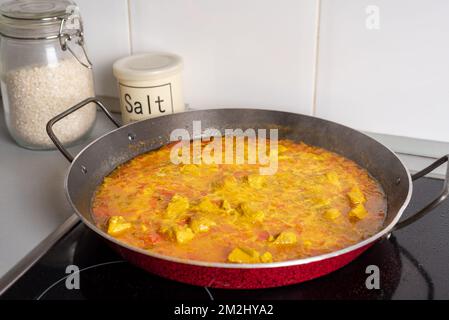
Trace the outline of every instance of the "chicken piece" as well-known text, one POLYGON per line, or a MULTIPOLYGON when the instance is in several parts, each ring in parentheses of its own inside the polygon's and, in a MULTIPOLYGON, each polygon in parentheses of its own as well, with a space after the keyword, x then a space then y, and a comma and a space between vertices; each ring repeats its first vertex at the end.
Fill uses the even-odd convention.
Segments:
POLYGON ((193 239, 194 238, 194 234, 191 228, 185 227, 187 228, 180 228, 175 230, 176 241, 181 244, 185 243, 193 239))
POLYGON ((278 151, 279 153, 283 153, 287 151, 288 149, 288 148, 281 144, 278 144, 278 151))
POLYGON ((355 186, 354 186, 347 195, 348 195, 350 201, 353 206, 357 206, 356 205, 365 203, 366 201, 364 194, 362 192, 359 187, 355 186))
POLYGON ((309 160, 318 161, 323 160, 324 157, 322 155, 318 155, 311 152, 303 152, 299 154, 299 158, 305 160, 309 160))
POLYGON ((174 195, 171 200, 167 207, 166 212, 166 216, 169 218, 174 218, 186 212, 189 208, 189 200, 185 197, 178 195, 174 195))
POLYGON ((225 177, 222 183, 222 187, 225 189, 233 189, 237 187, 238 186, 238 182, 236 178, 232 175, 230 175, 225 177))
POLYGON ((217 211, 219 209, 217 205, 216 205, 208 198, 203 198, 199 204, 198 207, 199 210, 204 212, 208 212, 208 213, 217 211))
POLYGON ((266 150, 267 156, 269 156, 270 158, 274 157, 283 158, 288 158, 288 156, 283 155, 288 149, 288 148, 282 145, 278 144, 277 147, 278 148, 272 147, 271 146, 266 150))
POLYGON ((264 219, 265 215, 263 211, 262 210, 258 210, 253 207, 248 203, 245 202, 240 204, 239 208, 244 217, 250 220, 250 222, 254 223, 255 222, 262 222, 264 219))
POLYGON ((340 186, 340 181, 338 176, 336 172, 332 171, 327 173, 326 172, 326 177, 329 182, 335 186, 339 188, 341 185, 340 186))
POLYGON ((365 218, 366 217, 368 213, 363 204, 357 204, 349 213, 349 217, 356 218, 360 220, 365 218))
POLYGON ((132 224, 126 220, 123 216, 113 216, 109 218, 107 233, 112 236, 118 236, 122 234, 128 230, 132 227, 132 224))
POLYGON ((226 211, 232 210, 233 209, 231 205, 227 200, 223 200, 221 206, 222 209, 226 211))
POLYGON ((247 181, 250 187, 257 189, 258 189, 262 188, 265 184, 265 177, 261 175, 253 174, 255 175, 250 175, 247 177, 247 181))
POLYGON ((221 206, 221 210, 225 212, 230 218, 231 216, 234 223, 241 215, 237 210, 232 207, 230 203, 226 200, 223 200, 221 206))
POLYGON ((215 222, 205 217, 195 217, 191 219, 190 223, 190 227, 194 233, 198 233, 205 232, 209 231, 210 227, 214 226, 217 224, 215 222))
POLYGON ((268 263, 273 261, 272 255, 271 253, 267 251, 268 252, 266 252, 260 256, 260 261, 264 263, 268 263))
POLYGON ((181 226, 177 225, 176 226, 168 227, 162 227, 160 231, 160 232, 168 234, 170 238, 180 244, 183 244, 193 239, 195 235, 194 234, 191 228, 185 226, 181 226))
POLYGON ((326 198, 317 197, 317 198, 312 199, 313 204, 313 208, 315 209, 329 206, 331 202, 330 199, 326 198))
POLYGON ((313 243, 309 240, 303 240, 303 247, 306 249, 308 249, 312 247, 313 243))
POLYGON ((147 197, 151 196, 154 192, 154 190, 152 188, 148 187, 144 188, 142 191, 142 195, 147 197))
POLYGON ((273 242, 273 244, 280 245, 289 245, 297 243, 297 237, 295 233, 291 231, 284 231, 280 233, 273 242))
POLYGON ((233 249, 229 255, 228 256, 228 261, 236 263, 258 263, 262 260, 260 260, 260 255, 258 251, 248 248, 242 248, 236 247, 238 248, 233 249))
POLYGON ((183 165, 180 170, 183 174, 188 175, 195 176, 199 176, 200 174, 200 169, 197 165, 193 164, 185 164, 187 165, 183 165))
POLYGON ((146 232, 148 231, 148 227, 143 223, 141 223, 140 222, 139 227, 142 232, 146 232))
POLYGON ((331 220, 333 221, 341 215, 341 213, 338 209, 332 208, 326 211, 324 215, 326 219, 331 220))

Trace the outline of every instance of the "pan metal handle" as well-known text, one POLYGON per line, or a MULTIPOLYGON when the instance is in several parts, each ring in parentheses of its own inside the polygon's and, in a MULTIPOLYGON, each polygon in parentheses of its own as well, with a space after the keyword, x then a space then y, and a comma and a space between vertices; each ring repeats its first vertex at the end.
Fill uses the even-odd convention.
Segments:
POLYGON ((103 112, 115 126, 120 127, 120 123, 116 120, 115 120, 111 114, 106 108, 98 99, 94 97, 90 97, 73 106, 60 114, 49 120, 46 126, 46 131, 50 138, 58 149, 65 157, 69 162, 72 162, 74 158, 64 146, 54 133, 53 128, 54 124, 79 109, 91 103, 95 103, 103 112))
MULTIPOLYGON (((443 188, 437 197, 432 201, 416 213, 410 217, 400 222, 396 225, 394 230, 398 230, 409 225, 417 220, 421 218, 425 215, 430 211, 439 205, 448 197, 449 193, 449 165, 447 165, 443 188)), ((418 180, 442 165, 449 161, 449 155, 445 155, 424 169, 412 175, 412 181, 418 180)))

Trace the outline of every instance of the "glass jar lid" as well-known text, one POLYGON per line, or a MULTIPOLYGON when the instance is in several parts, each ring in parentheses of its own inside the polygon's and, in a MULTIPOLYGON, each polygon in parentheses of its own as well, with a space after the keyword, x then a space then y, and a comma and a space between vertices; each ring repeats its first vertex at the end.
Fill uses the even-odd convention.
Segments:
POLYGON ((70 0, 16 0, 3 3, 0 7, 0 34, 2 37, 21 40, 43 40, 58 39, 62 50, 64 51, 68 50, 78 62, 87 68, 91 68, 92 64, 85 50, 83 25, 79 10, 75 3, 70 0), (70 46, 70 42, 82 48, 83 57, 79 57, 70 46))
POLYGON ((62 17, 66 16, 68 6, 74 5, 73 1, 65 0, 16 0, 14 1, 7 2, 0 5, 0 13, 1 15, 15 19, 44 19, 62 17))
POLYGON ((6 37, 21 39, 30 39, 35 40, 53 38, 59 37, 61 32, 62 22, 67 20, 74 14, 74 10, 77 10, 76 4, 72 1, 68 0, 17 0, 4 3, 0 6, 0 33, 6 37))

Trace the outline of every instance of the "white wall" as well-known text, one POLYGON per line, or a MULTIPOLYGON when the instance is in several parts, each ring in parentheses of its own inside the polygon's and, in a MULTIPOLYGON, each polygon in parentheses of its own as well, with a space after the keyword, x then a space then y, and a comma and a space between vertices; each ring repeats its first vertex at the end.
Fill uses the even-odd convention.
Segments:
MULTIPOLYGON (((334 120, 362 130, 418 138, 443 141, 449 141, 449 40, 449 0, 321 0, 320 47, 318 63, 317 94, 316 115, 334 120), (379 12, 379 28, 367 28, 367 15, 365 10, 371 6, 376 5, 371 9, 379 12)), ((368 18, 368 27, 374 27, 371 22, 368 18)))
MULTIPOLYGON (((94 63, 97 95, 117 96, 115 81, 112 75, 112 64, 114 60, 131 53, 152 50, 174 51, 185 58, 185 101, 193 108, 220 107, 253 107, 277 109, 309 114, 330 119, 361 130, 390 135, 444 142, 449 142, 449 89, 449 38, 448 0, 190 0, 78 0, 85 22, 88 49, 94 63)), ((420 147, 409 146, 407 141, 407 147, 399 146, 407 152, 421 154, 420 147)), ((427 147, 426 155, 440 154, 440 149, 431 150, 427 147)))
POLYGON ((75 0, 79 7, 84 22, 86 42, 89 55, 94 66, 95 88, 98 95, 117 96, 117 91, 116 82, 112 73, 112 65, 115 60, 121 57, 131 54, 130 43, 128 0, 75 0))
POLYGON ((139 52, 149 50, 166 50, 178 53, 185 58, 185 101, 195 108, 226 106, 272 108, 312 114, 316 6, 314 0, 286 0, 275 2, 271 0, 230 0, 224 1, 196 0, 132 0, 131 5, 131 28, 133 52, 139 52))

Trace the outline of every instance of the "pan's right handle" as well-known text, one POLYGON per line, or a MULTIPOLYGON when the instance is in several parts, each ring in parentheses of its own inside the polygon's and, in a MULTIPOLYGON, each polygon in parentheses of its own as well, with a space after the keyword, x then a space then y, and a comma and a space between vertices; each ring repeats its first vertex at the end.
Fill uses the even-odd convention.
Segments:
POLYGON ((49 121, 46 126, 46 130, 48 135, 55 145, 59 150, 65 157, 69 162, 72 162, 74 158, 63 145, 54 133, 53 128, 54 124, 79 109, 91 103, 95 103, 105 114, 109 119, 111 121, 118 127, 120 127, 120 123, 116 120, 114 118, 111 114, 106 108, 98 99, 94 97, 90 97, 73 106, 60 114, 56 116, 49 121))
MULTIPOLYGON (((402 221, 397 224, 394 230, 398 230, 409 225, 419 219, 425 215, 430 211, 441 204, 449 195, 449 165, 447 165, 445 178, 442 190, 436 198, 416 213, 410 217, 402 221)), ((424 169, 412 175, 412 182, 423 177, 437 168, 449 161, 449 155, 445 155, 424 169)))

